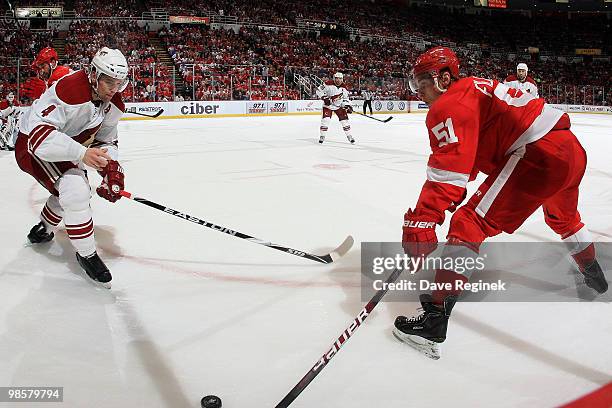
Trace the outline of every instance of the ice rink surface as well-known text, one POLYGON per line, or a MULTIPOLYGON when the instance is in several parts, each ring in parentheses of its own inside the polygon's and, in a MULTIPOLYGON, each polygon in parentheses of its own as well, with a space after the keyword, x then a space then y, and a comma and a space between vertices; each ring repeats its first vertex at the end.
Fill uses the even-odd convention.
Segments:
MULTIPOLYGON (((81 276, 66 232, 62 228, 50 244, 25 248, 26 234, 34 224, 48 194, 16 166, 12 153, 0 152, 1 207, 3 215, 0 246, 0 386, 64 386, 64 403, 44 407, 198 407, 201 396, 214 393, 223 399, 223 408, 268 407, 275 406, 330 346, 365 304, 360 297, 360 241, 400 241, 403 213, 415 203, 425 177, 428 143, 423 114, 398 115, 386 125, 355 115, 351 116, 355 145, 348 144, 337 121, 333 120, 326 143, 318 145, 319 116, 188 119, 120 122, 120 155, 126 174, 126 190, 206 220, 277 243, 316 253, 326 253, 351 233, 356 239, 354 248, 336 264, 321 265, 213 231, 125 199, 112 205, 96 196, 92 200, 98 250, 114 275, 112 290, 97 288, 81 276)), ((562 303, 461 303, 455 308, 440 361, 429 360, 393 338, 391 331, 395 315, 415 313, 416 303, 382 303, 336 357, 296 400, 294 407, 554 407, 612 382, 612 305, 603 303, 562 303)), ((596 241, 612 241, 612 149, 609 139, 612 127, 612 115, 573 114, 573 130, 587 150, 589 161, 580 196, 580 211, 596 241)), ((494 238, 501 241, 558 241, 538 211, 513 236, 503 235, 494 238)), ((445 236, 447 225, 437 230, 440 240, 445 236)), ((89 177, 97 187, 99 175, 89 177)))

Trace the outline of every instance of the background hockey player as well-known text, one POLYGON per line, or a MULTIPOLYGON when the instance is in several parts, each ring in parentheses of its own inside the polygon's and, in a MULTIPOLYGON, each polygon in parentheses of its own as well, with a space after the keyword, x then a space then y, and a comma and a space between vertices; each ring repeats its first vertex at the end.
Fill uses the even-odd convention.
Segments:
POLYGON ((352 145, 355 141, 351 134, 351 129, 348 117, 348 113, 352 113, 352 108, 349 99, 347 89, 343 86, 344 78, 342 73, 338 72, 333 75, 333 81, 324 83, 317 89, 316 93, 319 98, 323 100, 323 109, 320 130, 320 136, 319 143, 323 143, 325 139, 333 112, 337 116, 348 140, 352 145))
POLYGON ((17 132, 17 125, 20 112, 18 108, 19 103, 15 98, 14 92, 10 92, 5 99, 0 102, 0 149, 5 150, 13 150, 14 148, 15 139, 17 132))
POLYGON ((71 72, 70 68, 66 66, 58 66, 58 53, 51 47, 46 47, 40 51, 31 66, 32 70, 36 73, 36 76, 28 78, 22 85, 20 90, 22 98, 26 97, 33 101, 38 98, 54 83, 62 77, 71 72))
MULTIPOLYGON (((405 214, 402 241, 405 252, 413 256, 430 253, 437 247, 436 224, 444 223, 445 211, 457 208, 466 196, 466 184, 480 172, 489 175, 471 198, 452 215, 443 256, 476 256, 484 239, 503 232, 512 233, 539 207, 543 207, 545 222, 565 242, 588 286, 600 293, 606 292, 608 285, 596 259, 592 239, 577 210, 579 186, 586 168, 586 153, 571 130, 568 115, 548 105, 541 99, 493 80, 473 77, 459 79, 459 61, 451 49, 440 47, 428 50, 416 60, 410 86, 430 108, 426 120, 432 152, 427 163, 427 179, 423 186, 416 206, 405 214)), ((416 318, 396 317, 394 335, 433 358, 438 358, 436 344, 445 341, 447 322, 460 291, 440 290, 420 297, 424 313, 416 318)), ((435 277, 436 283, 468 282, 471 272, 456 273, 452 270, 438 269, 435 277)))
POLYGON ((124 173, 118 162, 117 136, 117 124, 125 108, 120 95, 127 85, 128 63, 119 50, 104 47, 95 54, 88 70, 80 70, 63 77, 46 91, 22 117, 15 153, 20 168, 31 175, 51 193, 40 215, 41 221, 31 229, 28 238, 31 243, 42 243, 52 239, 59 224, 63 219, 70 240, 76 251, 78 262, 91 278, 109 286, 112 277, 108 269, 96 252, 92 214, 90 204, 91 192, 85 166, 98 170, 103 178, 102 184, 96 189, 97 194, 111 202, 121 199, 119 193, 124 187, 124 173))
POLYGON ((511 88, 515 89, 519 89, 532 95, 538 98, 538 91, 537 86, 533 78, 528 76, 528 66, 524 63, 519 63, 517 66, 517 71, 516 75, 510 75, 505 79, 504 84, 511 88))

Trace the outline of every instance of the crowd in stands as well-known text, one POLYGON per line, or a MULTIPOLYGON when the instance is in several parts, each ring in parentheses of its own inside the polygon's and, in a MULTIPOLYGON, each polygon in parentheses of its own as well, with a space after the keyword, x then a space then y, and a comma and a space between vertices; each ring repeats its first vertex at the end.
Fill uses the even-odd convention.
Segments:
POLYGON ((162 2, 149 1, 150 6, 164 7, 172 14, 235 16, 239 22, 270 24, 282 26, 297 26, 300 20, 332 21, 372 34, 390 37, 403 37, 411 35, 418 35, 435 42, 473 43, 517 52, 531 45, 555 53, 573 53, 575 48, 602 48, 610 52, 610 26, 605 14, 597 15, 589 14, 581 15, 573 14, 571 20, 564 14, 554 15, 535 12, 530 16, 502 11, 488 11, 492 13, 468 14, 463 10, 443 11, 436 7, 409 7, 390 0, 386 1, 354 0, 349 7, 332 0, 312 0, 308 1, 288 0, 260 0, 256 2, 249 0, 169 0, 162 2))
POLYGON ((74 10, 77 17, 137 17, 141 15, 144 10, 139 7, 139 2, 136 0, 114 0, 111 2, 103 4, 98 0, 79 0, 74 2, 74 10))
MULTIPOLYGON (((502 79, 515 71, 517 62, 526 62, 543 95, 552 102, 580 102, 593 100, 612 105, 612 75, 609 62, 593 57, 577 61, 571 56, 577 48, 599 48, 605 57, 609 52, 610 27, 604 15, 572 16, 571 20, 565 15, 543 16, 537 13, 530 17, 498 12, 487 15, 466 14, 462 9, 444 13, 434 8, 399 8, 394 2, 357 0, 349 8, 328 0, 298 1, 260 0, 254 4, 251 0, 171 0, 162 2, 152 0, 146 2, 147 7, 164 7, 172 14, 236 16, 239 21, 251 23, 232 30, 214 29, 199 25, 172 25, 155 34, 137 26, 136 21, 98 20, 82 20, 71 23, 64 52, 65 61, 75 69, 88 63, 92 55, 103 45, 120 48, 127 55, 131 68, 132 85, 124 92, 127 100, 170 100, 175 96, 173 71, 185 85, 181 90, 185 98, 224 100, 231 99, 273 99, 310 97, 293 82, 293 73, 306 72, 327 79, 337 70, 346 73, 349 87, 375 90, 379 98, 414 98, 407 89, 405 80, 411 68, 410 62, 427 46, 443 43, 460 45, 455 47, 462 61, 462 74, 502 79), (318 38, 315 33, 295 30, 301 19, 333 21, 361 30, 355 36, 322 34, 318 38), (158 55, 150 40, 157 34, 174 63, 174 67, 160 64, 158 55), (526 52, 527 47, 539 47, 542 56, 532 58, 526 52), (257 23, 281 26, 274 29, 258 27, 257 23), (427 40, 432 44, 411 40, 411 36, 427 40)), ((35 31, 0 21, 0 68, 3 89, 15 88, 16 71, 1 56, 33 57, 40 48, 49 45, 55 33, 51 31, 35 31)), ((77 14, 103 17, 140 15, 142 1, 122 0, 103 6, 91 0, 75 3, 77 14)))
POLYGON ((41 48, 51 45, 52 39, 55 33, 51 30, 45 31, 31 31, 26 25, 15 23, 14 21, 0 20, 0 97, 11 91, 15 92, 17 90, 18 74, 16 58, 20 58, 24 67, 19 72, 20 80, 28 76, 30 72, 30 65, 33 59, 41 48))
POLYGON ((131 68, 130 77, 132 84, 123 92, 126 100, 152 101, 161 100, 171 100, 173 93, 173 85, 171 68, 158 63, 158 59, 155 49, 150 42, 150 34, 143 28, 139 27, 135 21, 123 21, 103 20, 95 21, 83 20, 71 22, 64 51, 66 60, 73 69, 78 69, 83 66, 87 65, 97 50, 104 46, 120 49, 126 57, 131 68), (117 33, 122 33, 118 37, 117 33))

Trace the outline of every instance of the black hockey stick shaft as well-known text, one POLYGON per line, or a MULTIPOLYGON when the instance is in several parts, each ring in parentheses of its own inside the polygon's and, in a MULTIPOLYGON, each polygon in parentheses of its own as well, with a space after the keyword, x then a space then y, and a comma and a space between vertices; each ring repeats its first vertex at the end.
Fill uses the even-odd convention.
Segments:
POLYGON ((285 408, 289 406, 323 369, 334 356, 338 353, 340 349, 363 323, 372 311, 386 294, 388 290, 388 284, 393 283, 403 271, 402 269, 395 269, 386 280, 382 287, 370 300, 346 329, 342 333, 330 348, 314 365, 306 374, 280 402, 276 406, 276 408, 285 408))
POLYGON ((325 264, 331 263, 344 254, 352 247, 354 241, 352 237, 348 236, 340 246, 330 253, 323 255, 317 255, 287 247, 271 243, 237 231, 197 218, 182 212, 151 201, 144 198, 134 196, 130 193, 125 191, 120 191, 121 196, 125 197, 145 205, 175 216, 184 220, 189 221, 228 235, 247 240, 250 242, 266 246, 289 254, 325 264))
POLYGON ((125 113, 128 113, 142 116, 150 118, 156 118, 160 116, 164 111, 165 110, 161 109, 152 115, 147 114, 138 112, 134 110, 126 110, 125 113))
POLYGON ((381 122, 386 123, 390 121, 393 117, 394 116, 390 116, 384 120, 376 118, 372 116, 358 112, 359 111, 353 111, 353 112, 365 117, 381 122))

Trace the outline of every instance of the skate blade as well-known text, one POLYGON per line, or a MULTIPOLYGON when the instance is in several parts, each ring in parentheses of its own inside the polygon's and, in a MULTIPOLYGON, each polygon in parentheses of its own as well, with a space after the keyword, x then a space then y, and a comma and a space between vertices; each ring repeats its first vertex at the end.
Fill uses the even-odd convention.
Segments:
POLYGON ((440 359, 440 347, 439 343, 434 342, 415 335, 408 335, 402 332, 395 327, 392 334, 400 341, 406 344, 428 357, 434 360, 440 359))
POLYGON ((90 277, 85 271, 81 269, 79 273, 82 277, 92 285, 97 288, 101 288, 103 289, 110 290, 111 288, 111 282, 113 281, 105 282, 100 282, 90 277))
POLYGON ((102 288, 110 290, 112 286, 110 281, 108 282, 103 283, 103 282, 94 281, 98 287, 99 286, 102 287, 102 288))

